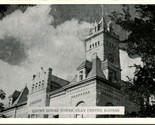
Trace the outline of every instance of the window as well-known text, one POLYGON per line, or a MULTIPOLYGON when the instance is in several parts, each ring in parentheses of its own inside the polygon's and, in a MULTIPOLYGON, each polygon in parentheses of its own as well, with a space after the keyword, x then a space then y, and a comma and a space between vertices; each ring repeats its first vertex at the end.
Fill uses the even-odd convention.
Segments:
MULTIPOLYGON (((76 106, 77 107, 81 107, 86 106, 85 102, 83 101, 81 101, 77 103, 76 106)), ((76 113, 75 118, 84 118, 84 115, 82 114, 77 114, 76 113)))
POLYGON ((82 80, 83 80, 83 71, 80 71, 79 75, 79 79, 82 80))
POLYGON ((114 57, 112 53, 109 53, 108 56, 108 61, 111 61, 109 62, 114 63, 114 57))
POLYGON ((13 105, 12 104, 12 98, 10 98, 9 101, 9 106, 13 105))
POLYGON ((44 88, 44 80, 42 80, 42 88, 44 88))
POLYGON ((59 115, 54 115, 53 118, 59 118, 59 115))
POLYGON ((39 83, 36 83, 35 90, 37 90, 38 84, 39 83))
POLYGON ((90 45, 90 50, 91 48, 91 43, 90 45))
POLYGON ((92 45, 94 49, 94 42, 92 45))
POLYGON ((117 78, 116 71, 112 70, 109 70, 109 81, 114 82, 114 83, 117 82, 117 78))
POLYGON ((34 90, 34 83, 32 86, 32 93, 34 90))
POLYGON ((79 118, 83 118, 83 114, 76 114, 76 116, 74 117, 79 118))
POLYGON ((97 46, 97 42, 95 42, 95 46, 97 46))
POLYGON ((98 41, 98 45, 100 45, 100 41, 98 41))
POLYGON ((41 82, 39 82, 39 90, 41 87, 41 82))
POLYGON ((36 115, 35 114, 31 114, 30 117, 31 118, 36 118, 36 115))
POLYGON ((79 80, 83 80, 83 71, 80 71, 79 74, 79 80))
POLYGON ((102 26, 102 23, 98 24, 98 30, 100 30, 102 26))

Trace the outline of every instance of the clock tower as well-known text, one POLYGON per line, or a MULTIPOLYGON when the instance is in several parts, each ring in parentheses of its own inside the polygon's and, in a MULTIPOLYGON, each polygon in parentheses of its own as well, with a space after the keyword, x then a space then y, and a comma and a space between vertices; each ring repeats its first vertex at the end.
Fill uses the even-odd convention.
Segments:
POLYGON ((106 79, 116 84, 119 84, 121 81, 121 71, 120 64, 119 47, 119 39, 117 35, 113 32, 112 22, 106 23, 105 19, 103 17, 100 22, 95 24, 94 28, 92 28, 89 34, 85 39, 85 51, 86 59, 90 61, 91 61, 94 54, 98 54, 97 55, 100 59, 102 62, 102 70, 106 77, 106 79))

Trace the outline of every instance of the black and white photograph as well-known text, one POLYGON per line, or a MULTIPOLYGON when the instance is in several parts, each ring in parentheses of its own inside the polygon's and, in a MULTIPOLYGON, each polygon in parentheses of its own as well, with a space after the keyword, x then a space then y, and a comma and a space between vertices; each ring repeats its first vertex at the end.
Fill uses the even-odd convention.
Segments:
POLYGON ((0 7, 0 118, 59 118, 95 118, 99 119, 118 118, 155 118, 155 5, 137 4, 50 4, 1 4, 0 7))

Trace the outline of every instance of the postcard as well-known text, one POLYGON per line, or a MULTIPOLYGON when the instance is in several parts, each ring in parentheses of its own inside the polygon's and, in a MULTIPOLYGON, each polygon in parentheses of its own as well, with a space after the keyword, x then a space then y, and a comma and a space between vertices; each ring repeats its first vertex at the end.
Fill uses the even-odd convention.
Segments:
POLYGON ((1 4, 0 7, 0 119, 14 119, 22 118, 36 120, 36 118, 42 118, 45 120, 64 119, 68 118, 73 119, 77 118, 101 120, 115 119, 118 123, 117 119, 140 118, 155 118, 155 67, 154 63, 155 33, 154 29, 155 27, 154 19, 155 15, 155 6, 152 4, 67 4, 1 4))

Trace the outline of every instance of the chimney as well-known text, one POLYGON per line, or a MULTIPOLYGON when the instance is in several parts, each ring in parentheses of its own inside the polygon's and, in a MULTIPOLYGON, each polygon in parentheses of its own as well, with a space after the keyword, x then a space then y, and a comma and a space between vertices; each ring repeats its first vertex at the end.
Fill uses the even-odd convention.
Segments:
POLYGON ((44 70, 42 66, 41 69, 42 72, 44 70))
POLYGON ((52 68, 50 68, 48 69, 49 73, 48 74, 49 76, 52 75, 52 68))
POLYGON ((35 79, 36 75, 33 75, 33 81, 35 79))

